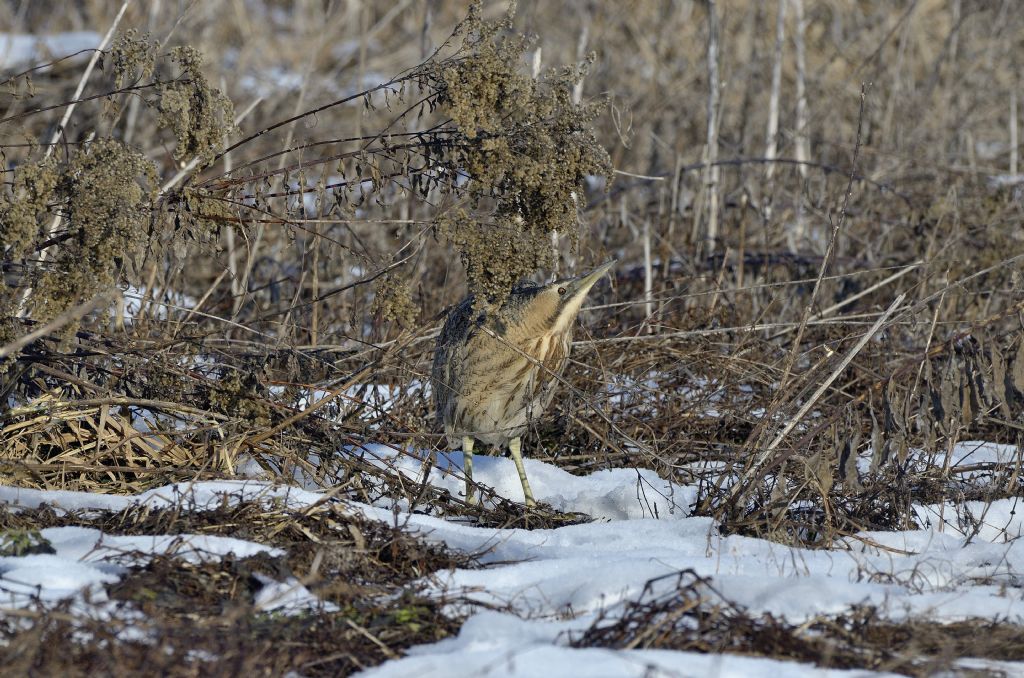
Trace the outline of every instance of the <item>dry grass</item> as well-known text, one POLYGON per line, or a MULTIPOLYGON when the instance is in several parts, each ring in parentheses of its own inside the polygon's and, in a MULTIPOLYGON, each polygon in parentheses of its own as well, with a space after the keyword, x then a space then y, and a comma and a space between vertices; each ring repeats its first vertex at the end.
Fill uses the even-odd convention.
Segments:
POLYGON ((135 508, 116 513, 57 514, 50 508, 0 514, 0 529, 6 535, 29 535, 22 543, 39 552, 46 552, 45 540, 30 537, 46 527, 77 525, 125 535, 180 534, 221 535, 247 539, 283 550, 285 556, 260 555, 242 559, 227 557, 194 564, 173 556, 142 554, 117 583, 106 586, 110 612, 91 618, 67 607, 27 609, 21 615, 7 614, 0 624, 0 652, 9 671, 21 674, 94 675, 98 674, 237 675, 240 670, 270 676, 299 670, 303 675, 344 675, 399 655, 408 646, 436 641, 456 631, 461 621, 440 611, 447 601, 425 594, 423 582, 438 570, 475 566, 472 559, 417 540, 400 529, 356 516, 334 501, 303 511, 286 511, 253 501, 200 512, 135 508), (267 579, 282 581, 293 576, 335 607, 336 611, 315 608, 296 614, 262 610, 253 606, 253 596, 267 579))
MULTIPOLYGON (((4 271, 0 435, 0 479, 23 486, 126 493, 189 478, 228 478, 253 460, 270 476, 290 480, 296 468, 345 497, 367 501, 389 498, 492 525, 551 526, 579 518, 529 514, 506 502, 486 511, 338 451, 370 441, 418 451, 441 446, 423 386, 442 312, 464 296, 467 283, 492 292, 537 266, 562 274, 615 255, 621 262, 611 282, 590 295, 563 396, 524 442, 528 454, 579 473, 615 466, 644 466, 702 489, 696 512, 722 519, 724 529, 817 546, 854 530, 914 527, 909 503, 1019 496, 1021 457, 973 484, 929 455, 971 438, 1019 444, 1024 393, 1021 181, 1015 104, 1024 19, 1007 2, 807 2, 802 26, 790 11, 776 51, 776 3, 717 1, 717 162, 707 151, 709 22, 706 3, 520 2, 511 24, 470 24, 484 43, 450 36, 465 12, 462 2, 394 3, 132 3, 117 28, 139 30, 92 74, 57 144, 45 145, 82 79, 86 55, 12 78, 2 99, 4 271), (86 161, 90 149, 104 150, 135 177, 111 176, 86 161), (130 318, 104 295, 135 285, 130 318), (98 208, 117 209, 117 238, 105 234, 98 208), (526 75, 537 61, 557 69, 539 86, 526 75), (233 131, 213 89, 231 99, 240 131, 233 131), (597 140, 607 151, 615 181, 582 177, 607 170, 597 140), (900 294, 906 295, 868 341, 864 337, 900 294), (196 126, 174 127, 182 109, 197 114, 196 126), (870 474, 856 472, 857 455, 873 455, 870 474), (205 55, 204 66, 179 51, 186 43, 205 55), (85 269, 102 285, 70 284, 85 269), (780 129, 774 147, 766 136, 774 112, 780 129), (777 110, 771 93, 774 62, 780 74, 777 110), (116 196, 95 206, 80 195, 116 196), (574 164, 552 150, 574 149, 574 164)), ((56 14, 36 1, 0 7, 0 24, 32 32, 108 30, 119 4, 87 0, 56 14)), ((505 3, 486 2, 481 20, 501 22, 505 3)))
MULTIPOLYGON (((899 624, 880 617, 874 608, 855 609, 844 615, 817 618, 796 626, 766 614, 756 617, 727 600, 710 583, 690 570, 648 583, 643 595, 615 614, 598 618, 589 629, 571 642, 578 647, 605 647, 625 649, 664 649, 708 653, 730 653, 777 658, 813 664, 821 668, 864 669, 927 677, 948 669, 962 657, 1020 662, 1024 657, 1020 626, 981 619, 942 624, 918 618, 899 624)), ((953 668, 957 675, 975 675, 968 666, 953 668)), ((979 669, 976 675, 1000 675, 997 669, 979 669)))

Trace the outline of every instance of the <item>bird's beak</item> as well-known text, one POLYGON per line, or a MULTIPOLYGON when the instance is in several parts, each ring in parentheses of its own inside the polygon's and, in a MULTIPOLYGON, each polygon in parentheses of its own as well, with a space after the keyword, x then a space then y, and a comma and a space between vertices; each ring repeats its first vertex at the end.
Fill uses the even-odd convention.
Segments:
POLYGON ((584 296, 588 293, 592 286, 608 272, 618 261, 613 259, 590 272, 569 281, 566 286, 570 288, 570 294, 566 297, 570 299, 584 296))

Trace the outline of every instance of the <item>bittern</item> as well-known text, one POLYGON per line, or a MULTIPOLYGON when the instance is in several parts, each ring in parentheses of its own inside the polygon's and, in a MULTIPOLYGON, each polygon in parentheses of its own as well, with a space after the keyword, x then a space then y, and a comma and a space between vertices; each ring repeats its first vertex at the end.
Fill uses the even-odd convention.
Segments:
POLYGON ((526 504, 533 507, 535 502, 525 471, 521 451, 521 438, 531 420, 540 415, 550 403, 570 351, 574 321, 590 288, 615 265, 613 260, 584 275, 540 286, 528 284, 516 286, 496 314, 474 313, 474 296, 469 296, 451 311, 437 340, 431 377, 437 416, 444 429, 450 448, 462 443, 467 503, 472 501, 472 453, 476 439, 499 449, 507 444, 521 481, 526 504))

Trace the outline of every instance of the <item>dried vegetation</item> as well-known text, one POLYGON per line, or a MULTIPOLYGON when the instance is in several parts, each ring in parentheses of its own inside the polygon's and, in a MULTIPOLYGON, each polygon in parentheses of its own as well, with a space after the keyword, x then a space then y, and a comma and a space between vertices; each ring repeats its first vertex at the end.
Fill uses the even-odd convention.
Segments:
MULTIPOLYGON (((574 646, 626 649, 663 649, 707 653, 731 653, 778 658, 835 669, 866 669, 912 676, 931 676, 946 669, 963 656, 1020 662, 1024 655, 1019 626, 986 620, 972 619, 954 623, 937 623, 915 618, 901 624, 884 619, 873 607, 856 608, 843 615, 814 618, 796 627, 767 613, 757 617, 730 602, 708 581, 689 570, 664 579, 649 582, 643 595, 613 616, 603 616, 582 634, 570 640, 574 646)), ((999 675, 992 665, 978 669, 978 675, 999 675)), ((969 667, 959 667, 956 675, 973 675, 969 667)))
POLYGON ((180 534, 221 535, 248 539, 284 550, 285 556, 258 555, 240 559, 229 557, 191 564, 174 556, 141 554, 120 581, 107 587, 107 610, 93 618, 67 608, 26 610, 20 615, 5 615, 0 624, 0 656, 11 673, 78 675, 112 674, 189 676, 250 674, 275 676, 294 671, 311 676, 344 675, 396 656, 408 646, 436 641, 456 630, 461 620, 441 612, 445 601, 423 594, 421 581, 437 570, 472 566, 472 559, 421 543, 396 527, 354 516, 333 502, 302 511, 287 511, 258 501, 203 512, 133 509, 115 513, 57 514, 50 508, 14 513, 5 510, 0 518, 5 534, 23 535, 7 549, 9 554, 46 553, 47 545, 37 531, 47 527, 78 525, 119 534, 180 534), (284 581, 293 576, 332 606, 296 614, 254 606, 253 597, 268 580, 284 581))
MULTIPOLYGON (((505 501, 484 510, 423 486, 382 465, 339 452, 373 441, 410 451, 441 447, 423 391, 440 314, 470 290, 490 304, 518 280, 619 257, 612 288, 596 290, 574 353, 566 392, 525 441, 528 453, 578 473, 635 464, 702 488, 696 512, 720 518, 724 529, 814 546, 858 530, 914 527, 910 503, 1020 496, 1020 460, 984 469, 952 468, 934 454, 975 438, 1019 445, 1024 409, 1024 360, 1018 57, 1024 47, 1024 18, 1007 2, 680 2, 521 3, 513 17, 502 3, 482 3, 464 17, 462 2, 413 2, 400 11, 371 3, 198 3, 181 15, 130 5, 97 69, 88 73, 84 56, 10 68, 2 84, 0 238, 4 244, 0 368, 0 473, 5 484, 128 493, 186 478, 226 478, 247 467, 290 481, 297 469, 345 498, 404 498, 412 507, 497 525, 545 526, 579 518, 528 515, 505 501)), ((117 3, 83 2, 54 18, 40 2, 0 8, 0 23, 38 32, 112 26, 117 3)), ((779 623, 744 620, 751 633, 792 638, 779 623)), ((34 625, 38 638, 66 630, 60 617, 34 625)), ((849 664, 896 667, 890 654, 849 664)))

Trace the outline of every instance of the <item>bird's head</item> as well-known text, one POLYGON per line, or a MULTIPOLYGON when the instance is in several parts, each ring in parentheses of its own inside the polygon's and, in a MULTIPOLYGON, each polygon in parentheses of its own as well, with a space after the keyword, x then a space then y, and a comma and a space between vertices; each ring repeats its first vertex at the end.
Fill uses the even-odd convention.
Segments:
POLYGON ((520 287, 514 290, 510 296, 505 309, 510 317, 511 322, 506 324, 507 331, 521 333, 525 336, 540 336, 551 333, 561 333, 570 328, 591 288, 614 266, 617 260, 612 260, 587 273, 576 277, 560 280, 541 286, 520 287))

